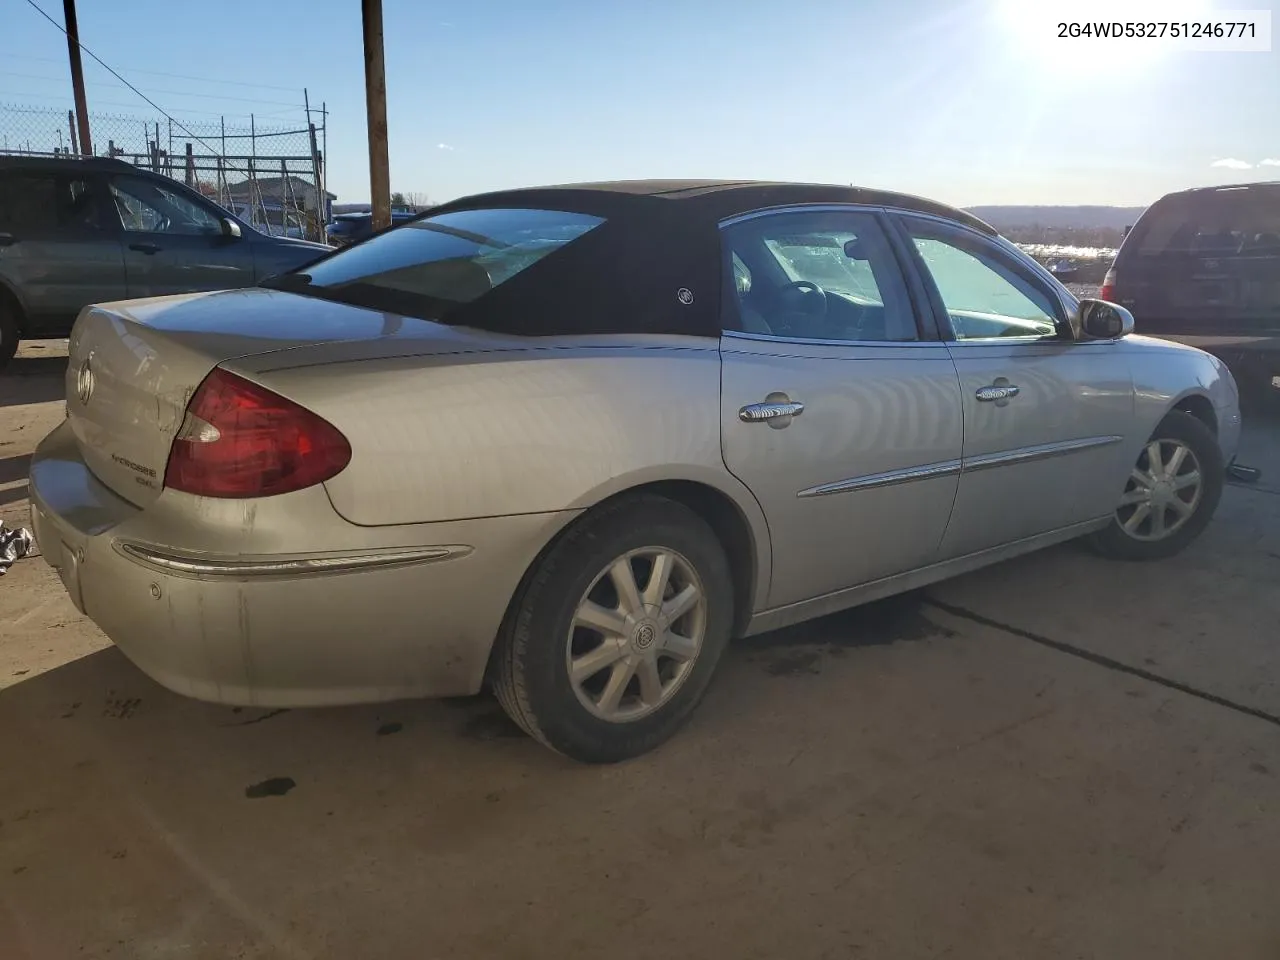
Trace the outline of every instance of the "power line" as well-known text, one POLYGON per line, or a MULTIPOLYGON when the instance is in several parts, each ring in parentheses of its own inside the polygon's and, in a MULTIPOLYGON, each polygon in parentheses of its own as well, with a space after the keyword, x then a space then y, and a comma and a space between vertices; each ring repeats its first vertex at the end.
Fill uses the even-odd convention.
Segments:
MULTIPOLYGON (((21 103, 39 99, 49 100, 64 105, 71 103, 66 94, 0 91, 0 103, 10 112, 22 112, 21 103)), ((185 114, 197 114, 214 118, 222 117, 229 121, 234 121, 246 130, 250 120, 250 114, 230 113, 226 111, 205 110, 184 107, 181 111, 185 114)), ((297 112, 278 111, 267 113, 255 113, 256 120, 280 120, 291 119, 296 122, 297 112)), ((137 104, 105 100, 94 99, 95 106, 116 107, 131 111, 137 109, 137 104)), ((275 128, 264 128, 265 132, 258 135, 279 135, 275 128)), ((33 112, 43 112, 52 108, 38 107, 33 112)), ((116 119, 143 119, 134 117, 122 118, 116 119)), ((298 112, 303 109, 299 105, 298 112)))
MULTIPOLYGON (((293 108, 303 110, 303 105, 288 102, 239 97, 221 94, 213 94, 182 91, 168 91, 169 96, 184 97, 194 97, 203 99, 222 100, 293 108)), ((10 71, 0 70, 0 75, 28 79, 33 79, 57 83, 64 82, 65 78, 58 78, 10 71)), ((98 82, 98 86, 123 89, 125 85, 119 84, 98 82)))
MULTIPOLYGON (((297 93, 297 88, 275 85, 184 75, 141 69, 127 68, 131 74, 141 74, 210 83, 240 86, 262 89, 279 90, 293 93, 297 93)), ((55 58, 34 57, 14 54, 7 54, 7 58, 36 62, 61 64, 65 61, 55 58)))
MULTIPOLYGON (((82 43, 76 40, 80 49, 164 117, 172 124, 215 155, 219 155, 218 149, 196 134, 153 101, 145 94, 118 73, 82 43)), ((66 36, 67 30, 48 14, 33 0, 26 0, 27 3, 66 36)))

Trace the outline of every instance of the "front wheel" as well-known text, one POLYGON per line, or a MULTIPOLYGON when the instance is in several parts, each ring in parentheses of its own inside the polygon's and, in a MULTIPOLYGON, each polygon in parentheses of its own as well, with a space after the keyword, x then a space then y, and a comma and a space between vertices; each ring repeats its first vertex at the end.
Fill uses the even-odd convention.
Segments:
POLYGON ((650 496, 623 499, 583 518, 540 560, 504 625, 494 664, 494 689, 504 709, 527 733, 570 758, 585 762, 614 762, 640 755, 661 743, 682 726, 704 695, 732 629, 733 583, 724 551, 712 529, 692 511, 677 502, 650 496))
POLYGON ((1199 419, 1177 410, 1162 420, 1141 452, 1124 488, 1111 525, 1089 538, 1094 548, 1105 556, 1127 560, 1150 560, 1167 558, 1183 550, 1204 530, 1215 512, 1222 493, 1225 467, 1216 437, 1199 419))

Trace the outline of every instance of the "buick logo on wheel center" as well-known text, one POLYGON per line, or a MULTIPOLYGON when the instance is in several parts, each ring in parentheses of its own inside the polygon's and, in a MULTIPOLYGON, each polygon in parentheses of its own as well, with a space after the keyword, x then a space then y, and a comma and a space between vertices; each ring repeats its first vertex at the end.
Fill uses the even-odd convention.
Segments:
POLYGON ((78 399, 82 406, 86 405, 90 402, 95 386, 95 378, 92 368, 92 354, 90 354, 81 365, 77 374, 76 386, 78 399))

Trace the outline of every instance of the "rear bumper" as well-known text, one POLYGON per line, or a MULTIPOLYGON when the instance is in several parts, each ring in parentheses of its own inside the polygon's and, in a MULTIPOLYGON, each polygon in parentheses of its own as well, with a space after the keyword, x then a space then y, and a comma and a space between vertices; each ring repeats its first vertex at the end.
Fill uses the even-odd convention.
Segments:
POLYGON ((30 482, 33 527, 44 558, 58 571, 71 598, 136 665, 167 688, 198 699, 238 705, 294 707, 474 694, 481 686, 489 652, 508 603, 524 571, 566 515, 540 515, 378 528, 355 527, 336 515, 321 488, 254 502, 260 521, 239 531, 239 549, 228 549, 216 515, 227 503, 191 510, 191 499, 176 493, 179 509, 165 508, 166 493, 152 506, 142 510, 120 499, 96 479, 81 460, 65 423, 42 443, 33 458, 30 482), (325 539, 327 548, 287 554, 278 551, 279 524, 261 513, 276 510, 297 511, 310 549, 325 539), (174 518, 202 516, 207 529, 174 518), (198 549, 201 534, 218 550, 198 549), (274 542, 275 553, 257 549, 274 542))

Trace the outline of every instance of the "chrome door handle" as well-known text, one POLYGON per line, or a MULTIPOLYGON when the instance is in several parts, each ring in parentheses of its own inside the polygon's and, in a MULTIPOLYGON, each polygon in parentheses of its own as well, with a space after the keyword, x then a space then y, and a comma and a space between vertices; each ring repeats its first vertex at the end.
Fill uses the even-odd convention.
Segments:
POLYGON ((978 401, 983 402, 1002 402, 1016 397, 1020 391, 1018 386, 1007 383, 984 386, 977 389, 975 394, 978 401))
POLYGON ((803 413, 805 407, 803 403, 795 401, 768 401, 746 405, 742 407, 739 412, 740 419, 745 422, 760 422, 773 421, 784 417, 788 418, 798 416, 803 413))

